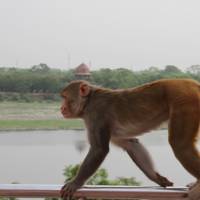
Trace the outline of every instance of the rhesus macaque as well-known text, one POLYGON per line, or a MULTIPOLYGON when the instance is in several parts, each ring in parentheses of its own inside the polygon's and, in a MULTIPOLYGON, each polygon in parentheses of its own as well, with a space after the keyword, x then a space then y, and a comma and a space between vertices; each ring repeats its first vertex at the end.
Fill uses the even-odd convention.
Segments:
MULTIPOLYGON (((64 88, 61 94, 63 101, 61 108, 61 112, 65 118, 83 118, 88 132, 88 137, 90 145, 89 151, 80 168, 78 173, 74 179, 63 186, 61 193, 62 198, 71 197, 76 190, 81 187, 84 183, 96 170, 109 152, 109 141, 124 149, 130 157, 144 173, 151 180, 164 187, 174 185, 168 179, 159 174, 155 168, 147 151, 136 137, 157 127, 163 122, 169 120, 169 142, 176 157, 187 171, 191 174, 198 180, 200 180, 200 156, 195 145, 197 140, 200 118, 200 84, 194 81, 185 79, 169 79, 156 81, 136 88, 121 90, 114 90, 102 88, 91 85, 87 82, 83 81, 74 81, 64 88)), ((191 194, 191 199, 200 199, 200 190, 196 189, 195 195, 191 194)))

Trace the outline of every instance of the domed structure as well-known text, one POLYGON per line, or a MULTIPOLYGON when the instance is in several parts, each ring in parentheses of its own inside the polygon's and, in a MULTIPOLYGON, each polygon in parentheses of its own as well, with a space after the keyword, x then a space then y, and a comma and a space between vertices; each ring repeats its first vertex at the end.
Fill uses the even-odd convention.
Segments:
POLYGON ((86 64, 83 63, 81 64, 75 69, 75 73, 76 79, 80 79, 87 80, 89 79, 91 74, 89 68, 86 64))

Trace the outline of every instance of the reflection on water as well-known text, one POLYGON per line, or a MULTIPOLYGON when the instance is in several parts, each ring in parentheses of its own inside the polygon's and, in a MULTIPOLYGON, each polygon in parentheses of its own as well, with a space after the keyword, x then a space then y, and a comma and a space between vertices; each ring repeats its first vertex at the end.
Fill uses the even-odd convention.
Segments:
POLYGON ((79 140, 75 141, 75 146, 77 150, 81 153, 82 152, 86 149, 87 145, 86 141, 84 140, 79 140))
MULTIPOLYGON (((17 182, 21 183, 56 184, 62 184, 64 180, 64 176, 62 175, 64 167, 71 164, 76 164, 82 161, 87 153, 88 147, 86 140, 86 135, 84 131, 31 131, 29 132, 1 132, 0 137, 0 156, 1 160, 0 183, 6 183, 17 182)), ((186 172, 175 158, 171 149, 167 143, 167 136, 166 131, 155 131, 150 134, 147 134, 141 137, 141 140, 149 150, 160 172, 171 180, 177 185, 184 185, 195 180, 186 172)), ((127 177, 134 176, 145 185, 156 185, 148 180, 129 158, 127 154, 119 148, 112 146, 109 154, 101 166, 107 169, 111 178, 122 176, 127 177)))

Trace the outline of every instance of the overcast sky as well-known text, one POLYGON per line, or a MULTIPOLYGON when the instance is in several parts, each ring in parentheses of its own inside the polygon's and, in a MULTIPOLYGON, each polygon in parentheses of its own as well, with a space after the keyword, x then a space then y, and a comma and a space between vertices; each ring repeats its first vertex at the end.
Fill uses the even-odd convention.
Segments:
POLYGON ((168 64, 172 64, 177 66, 183 68, 196 64, 200 64, 200 0, 0 0, 0 66, 8 66, 29 67, 42 62, 47 64, 51 67, 66 69, 75 67, 84 61, 87 65, 90 61, 93 69, 104 67, 127 67, 136 70, 144 69, 153 66, 163 67, 168 64))

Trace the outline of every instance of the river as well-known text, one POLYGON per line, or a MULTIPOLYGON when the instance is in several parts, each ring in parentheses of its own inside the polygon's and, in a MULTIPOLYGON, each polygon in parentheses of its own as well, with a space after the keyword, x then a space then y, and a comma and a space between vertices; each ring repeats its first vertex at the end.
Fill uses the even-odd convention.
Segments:
MULTIPOLYGON (((0 159, 1 157, 0 183, 10 183, 15 182, 27 184, 29 183, 40 184, 62 184, 64 180, 63 170, 67 165, 80 163, 83 160, 88 150, 85 131, 34 131, 12 132, 0 132, 0 159)), ((156 166, 162 174, 166 176, 178 186, 184 186, 188 183, 193 182, 194 178, 187 173, 175 158, 171 149, 167 142, 167 130, 160 130, 158 131, 153 131, 140 137, 142 142, 149 150, 155 162, 156 166)), ((110 152, 101 167, 107 168, 110 178, 119 177, 134 177, 144 185, 155 185, 153 182, 149 181, 130 159, 126 153, 117 147, 111 145, 110 152)))

